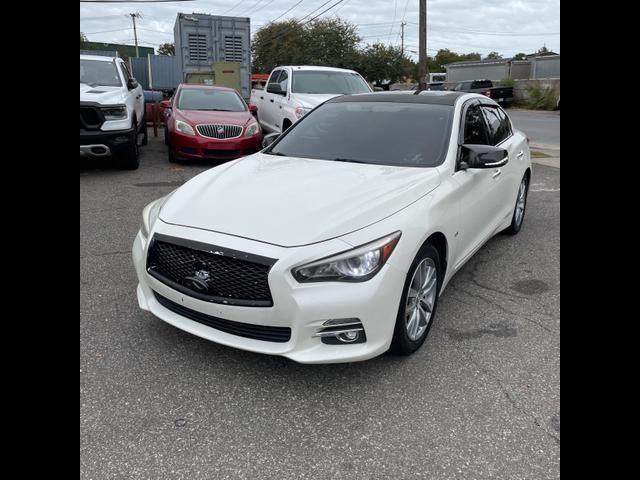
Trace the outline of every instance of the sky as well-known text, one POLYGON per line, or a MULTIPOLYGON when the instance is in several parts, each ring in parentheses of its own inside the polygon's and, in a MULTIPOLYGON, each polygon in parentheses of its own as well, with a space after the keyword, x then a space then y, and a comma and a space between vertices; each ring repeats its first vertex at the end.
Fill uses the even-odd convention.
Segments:
MULTIPOLYGON (((262 26, 280 16, 280 20, 310 18, 335 5, 318 18, 340 18, 356 25, 363 45, 379 42, 400 46, 401 23, 405 22, 405 52, 417 61, 419 0, 331 0, 324 5, 327 0, 195 0, 182 2, 158 3, 137 3, 133 1, 113 3, 80 3, 80 31, 84 32, 90 41, 133 44, 133 31, 130 13, 140 13, 141 17, 136 20, 139 45, 157 47, 162 43, 173 42, 173 28, 177 12, 250 17, 252 35, 262 26)), ((533 53, 544 45, 550 50, 560 53, 560 0, 484 0, 477 2, 466 0, 427 0, 427 50, 430 57, 440 49, 447 48, 458 53, 478 52, 484 56, 493 50, 508 58, 520 52, 533 53)))

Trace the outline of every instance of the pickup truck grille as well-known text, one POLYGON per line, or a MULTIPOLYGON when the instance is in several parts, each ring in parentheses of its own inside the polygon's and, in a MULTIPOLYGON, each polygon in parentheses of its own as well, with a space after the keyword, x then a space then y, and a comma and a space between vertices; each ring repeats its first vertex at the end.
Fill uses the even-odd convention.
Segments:
POLYGON ((218 139, 227 139, 236 138, 240 136, 242 132, 242 127, 237 125, 223 124, 202 124, 196 126, 197 131, 203 136, 218 139))
POLYGON ((103 122, 104 118, 102 114, 98 108, 92 106, 80 105, 80 130, 98 130, 103 122))

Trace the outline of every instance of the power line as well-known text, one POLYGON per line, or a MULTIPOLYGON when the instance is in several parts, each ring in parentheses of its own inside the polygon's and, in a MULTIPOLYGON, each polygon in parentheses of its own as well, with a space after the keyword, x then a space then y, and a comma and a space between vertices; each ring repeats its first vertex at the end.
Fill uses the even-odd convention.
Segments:
POLYGON ((279 19, 295 8, 297 6, 305 0, 299 0, 299 1, 283 13, 270 22, 268 23, 272 23, 279 19))

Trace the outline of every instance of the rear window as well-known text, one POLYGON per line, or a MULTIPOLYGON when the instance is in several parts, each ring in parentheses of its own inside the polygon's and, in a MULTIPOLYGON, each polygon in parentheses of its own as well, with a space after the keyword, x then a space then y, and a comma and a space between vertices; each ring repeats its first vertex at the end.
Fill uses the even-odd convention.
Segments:
POLYGON ((474 81, 472 84, 472 89, 488 88, 492 88, 492 83, 489 79, 484 81, 474 81))
POLYGON ((295 124, 267 153, 296 157, 398 166, 433 167, 441 164, 444 160, 449 140, 453 107, 441 105, 371 102, 330 102, 319 107, 295 124))

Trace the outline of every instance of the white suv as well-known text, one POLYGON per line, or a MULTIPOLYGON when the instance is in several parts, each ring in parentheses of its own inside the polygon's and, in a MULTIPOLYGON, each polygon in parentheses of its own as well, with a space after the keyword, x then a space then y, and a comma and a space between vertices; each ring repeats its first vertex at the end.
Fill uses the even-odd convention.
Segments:
POLYGON ((138 146, 147 144, 147 133, 144 112, 144 102, 143 89, 133 77, 122 59, 89 55, 80 55, 80 158, 112 156, 116 159, 118 167, 126 169, 137 169, 139 165, 139 155, 138 146))

